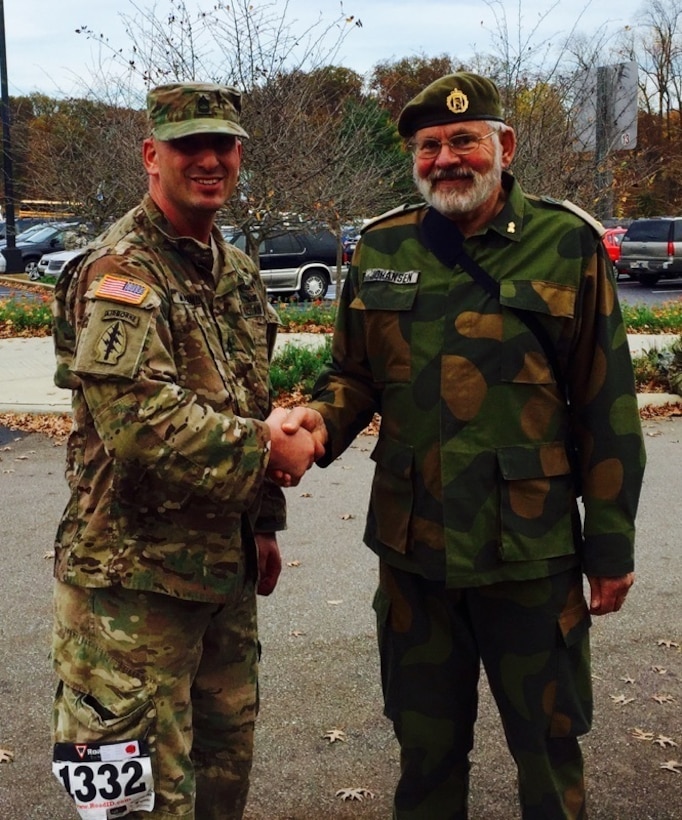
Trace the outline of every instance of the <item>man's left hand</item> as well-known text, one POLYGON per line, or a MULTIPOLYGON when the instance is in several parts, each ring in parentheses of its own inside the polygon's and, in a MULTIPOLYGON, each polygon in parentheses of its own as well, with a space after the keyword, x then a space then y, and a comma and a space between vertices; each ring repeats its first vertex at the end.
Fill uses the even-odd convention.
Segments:
POLYGON ((602 615, 619 611, 623 604, 630 588, 634 582, 634 572, 620 577, 600 577, 588 576, 591 591, 590 602, 590 613, 594 615, 602 615))
POLYGON ((264 596, 270 595, 275 590, 282 566, 280 553, 275 533, 256 533, 255 538, 258 554, 258 567, 259 573, 257 593, 264 596))

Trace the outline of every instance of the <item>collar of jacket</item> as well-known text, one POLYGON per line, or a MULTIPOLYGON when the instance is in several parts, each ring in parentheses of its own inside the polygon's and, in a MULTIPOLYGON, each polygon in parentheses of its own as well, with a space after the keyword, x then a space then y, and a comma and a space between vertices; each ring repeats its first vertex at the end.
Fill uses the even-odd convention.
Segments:
MULTIPOLYGON (((155 231, 162 235, 163 239, 174 247, 181 255, 186 256, 197 266, 208 270, 209 272, 213 270, 213 253, 211 247, 191 237, 179 236, 164 214, 147 192, 143 198, 140 206, 143 214, 155 231)), ((214 225, 211 232, 211 236, 221 254, 223 254, 225 242, 219 229, 214 225)))
POLYGON ((522 237, 524 222, 525 196, 518 181, 507 171, 502 172, 502 186, 507 194, 503 209, 480 231, 481 235, 491 229, 512 242, 520 242, 522 237))

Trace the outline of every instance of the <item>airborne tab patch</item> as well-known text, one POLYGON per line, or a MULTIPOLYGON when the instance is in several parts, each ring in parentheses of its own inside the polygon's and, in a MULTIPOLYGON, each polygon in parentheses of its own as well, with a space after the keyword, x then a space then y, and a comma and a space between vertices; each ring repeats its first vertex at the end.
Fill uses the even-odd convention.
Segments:
POLYGON ((387 282, 392 284, 405 285, 413 285, 418 283, 420 271, 405 271, 405 272, 383 269, 368 269, 363 279, 363 283, 374 282, 387 282))
POLYGON ((129 304, 138 305, 142 303, 149 292, 149 287, 142 283, 132 280, 107 274, 100 283, 95 293, 95 297, 102 298, 129 304))

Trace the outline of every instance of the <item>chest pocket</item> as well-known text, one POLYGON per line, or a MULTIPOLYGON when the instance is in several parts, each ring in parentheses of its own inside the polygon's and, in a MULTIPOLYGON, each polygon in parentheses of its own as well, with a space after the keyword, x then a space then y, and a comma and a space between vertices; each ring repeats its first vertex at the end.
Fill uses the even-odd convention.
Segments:
POLYGON ((384 273, 406 278, 405 282, 385 281, 368 278, 372 271, 368 271, 356 297, 350 304, 351 310, 362 311, 366 349, 374 380, 379 383, 396 382, 410 382, 412 373, 410 342, 413 310, 418 291, 418 272, 399 273, 389 272, 384 273))
POLYGON ((173 346, 174 361, 178 383, 200 396, 214 407, 230 406, 228 396, 233 392, 227 365, 222 348, 222 341, 214 320, 202 299, 196 294, 172 291, 170 302, 170 321, 171 335, 167 343, 173 346))
POLYGON ((240 278, 238 286, 216 298, 216 311, 222 334, 225 355, 228 360, 237 400, 237 406, 240 414, 259 416, 267 411, 269 404, 269 386, 268 377, 269 355, 278 319, 275 311, 271 310, 250 279, 240 278))
POLYGON ((547 344, 560 360, 562 351, 566 352, 571 337, 577 292, 575 287, 540 281, 505 281, 501 283, 499 300, 503 308, 503 341, 501 349, 501 379, 505 382, 536 384, 554 384, 556 380, 551 362, 546 353, 547 344))

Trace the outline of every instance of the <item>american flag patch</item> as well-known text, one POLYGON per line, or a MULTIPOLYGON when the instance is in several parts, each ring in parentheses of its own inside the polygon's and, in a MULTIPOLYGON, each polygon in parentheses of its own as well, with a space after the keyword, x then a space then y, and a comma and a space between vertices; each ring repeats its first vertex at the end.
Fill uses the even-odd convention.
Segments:
POLYGON ((95 292, 95 296, 125 303, 137 305, 141 304, 149 291, 149 287, 141 283, 127 279, 118 277, 111 275, 105 275, 95 292))

